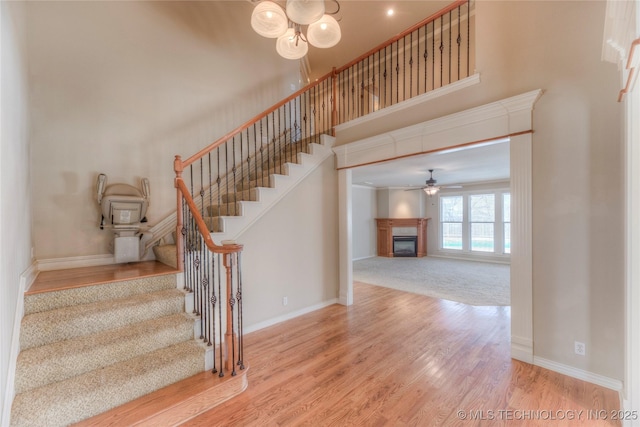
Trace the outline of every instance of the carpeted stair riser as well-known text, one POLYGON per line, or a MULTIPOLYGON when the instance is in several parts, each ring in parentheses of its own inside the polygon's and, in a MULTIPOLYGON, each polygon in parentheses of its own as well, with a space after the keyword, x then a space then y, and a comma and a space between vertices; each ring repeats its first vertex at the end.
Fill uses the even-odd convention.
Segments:
POLYGON ((224 202, 220 205, 212 205, 207 207, 207 212, 211 217, 222 216, 242 216, 242 209, 239 203, 229 202, 231 203, 224 202))
POLYGON ((269 176, 273 174, 282 175, 288 175, 288 164, 284 163, 282 166, 272 167, 268 169, 264 169, 257 171, 252 171, 249 175, 249 180, 257 180, 261 178, 268 179, 269 176))
POLYGON ((234 203, 240 201, 254 201, 258 200, 257 190, 253 189, 251 190, 247 190, 240 192, 232 192, 225 194, 221 196, 222 203, 234 203))
POLYGON ((107 283, 100 285, 88 286, 71 289, 27 295, 25 298, 25 315, 75 305, 84 304, 118 298, 124 298, 144 293, 176 288, 176 279, 175 275, 162 275, 160 276, 116 282, 107 283))
POLYGON ((163 245, 154 246, 153 250, 156 260, 157 261, 170 266, 177 269, 177 261, 176 244, 165 244, 163 245))
POLYGON ((16 395, 12 408, 11 425, 16 427, 29 426, 55 426, 68 425, 101 413, 168 385, 198 373, 204 370, 204 346, 191 340, 100 369, 63 381, 54 383, 16 395))
POLYGON ((59 381, 135 357, 161 348, 192 339, 194 334, 194 320, 183 312, 150 320, 121 328, 32 348, 23 351, 18 355, 15 388, 18 393, 59 381))
POLYGON ((136 295, 126 298, 67 307, 40 313, 35 313, 25 316, 22 321, 20 341, 22 350, 33 347, 47 344, 124 326, 158 317, 174 314, 183 311, 184 303, 184 293, 176 289, 170 289, 146 294, 136 295))
POLYGON ((259 178, 255 180, 244 179, 240 181, 236 184, 236 191, 243 191, 252 189, 257 188, 273 188, 275 185, 271 176, 268 176, 263 179, 259 178))

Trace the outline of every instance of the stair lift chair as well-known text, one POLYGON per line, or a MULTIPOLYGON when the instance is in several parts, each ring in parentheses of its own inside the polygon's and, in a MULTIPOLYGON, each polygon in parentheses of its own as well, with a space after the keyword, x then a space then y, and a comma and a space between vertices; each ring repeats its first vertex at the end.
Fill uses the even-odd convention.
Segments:
POLYGON ((116 263, 123 263, 140 261, 145 253, 146 242, 152 238, 151 233, 144 233, 145 229, 143 223, 146 223, 146 214, 149 203, 150 192, 148 178, 141 179, 141 189, 127 184, 117 184, 107 185, 107 178, 105 174, 99 174, 97 181, 97 201, 101 208, 100 229, 110 228, 114 234, 114 239, 112 243, 112 249, 116 263))

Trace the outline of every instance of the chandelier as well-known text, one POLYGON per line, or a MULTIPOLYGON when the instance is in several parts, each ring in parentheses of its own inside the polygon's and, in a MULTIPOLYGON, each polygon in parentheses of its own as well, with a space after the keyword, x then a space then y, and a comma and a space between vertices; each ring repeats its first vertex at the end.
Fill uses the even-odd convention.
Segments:
POLYGON ((287 59, 300 59, 308 53, 308 43, 319 48, 329 48, 334 46, 341 40, 341 29, 336 19, 331 16, 336 14, 341 9, 338 1, 334 0, 337 6, 337 11, 326 14, 324 0, 286 0, 286 11, 272 0, 261 1, 254 9, 251 18, 251 26, 259 35, 269 38, 276 38, 276 50, 283 57, 287 59), (307 26, 306 35, 302 33, 302 26, 307 26))

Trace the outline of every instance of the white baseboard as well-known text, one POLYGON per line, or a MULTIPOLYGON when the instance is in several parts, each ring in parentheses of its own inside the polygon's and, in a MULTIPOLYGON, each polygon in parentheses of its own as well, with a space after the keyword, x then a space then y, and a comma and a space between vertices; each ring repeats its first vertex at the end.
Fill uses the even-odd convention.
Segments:
POLYGON ((374 258, 378 255, 370 255, 366 256, 357 258, 352 258, 352 261, 364 260, 365 259, 374 258))
POLYGON ((511 335, 511 358, 522 361, 526 363, 533 364, 534 357, 533 354, 533 344, 531 340, 518 337, 511 335))
POLYGON ((64 269, 106 265, 115 264, 115 257, 111 254, 103 254, 99 255, 94 255, 60 258, 37 260, 37 269, 40 271, 47 271, 64 269))
POLYGON ((497 264, 510 265, 510 257, 500 257, 482 256, 468 255, 460 254, 462 255, 438 252, 434 251, 434 252, 428 254, 428 256, 433 258, 452 259, 468 261, 482 262, 491 263, 497 264))
POLYGON ((15 379, 17 360, 20 349, 20 344, 19 340, 20 336, 21 322, 24 315, 24 293, 31 285, 35 279, 38 273, 35 262, 21 274, 19 283, 14 320, 7 376, 6 386, 3 405, 3 411, 1 423, 2 426, 8 426, 10 422, 11 407, 15 394, 15 379))
POLYGON ((290 320, 303 315, 338 303, 338 299, 333 299, 311 306, 292 312, 252 325, 243 329, 245 334, 257 331, 277 324, 285 321, 290 320))
POLYGON ((534 356, 533 364, 541 367, 547 369, 578 379, 620 392, 622 391, 623 387, 622 381, 614 379, 598 374, 594 373, 570 366, 546 359, 540 357, 534 356))

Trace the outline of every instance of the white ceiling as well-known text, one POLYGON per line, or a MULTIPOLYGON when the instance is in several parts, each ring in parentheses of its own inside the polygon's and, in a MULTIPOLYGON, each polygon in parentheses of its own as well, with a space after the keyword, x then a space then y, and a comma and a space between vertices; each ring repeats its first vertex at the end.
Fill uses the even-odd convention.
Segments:
POLYGON ((421 187, 429 177, 428 169, 434 169, 433 176, 437 181, 438 186, 471 184, 509 180, 510 175, 509 160, 509 141, 502 140, 494 142, 476 145, 454 150, 414 156, 382 163, 354 168, 352 172, 352 183, 379 188, 394 187, 421 187))

